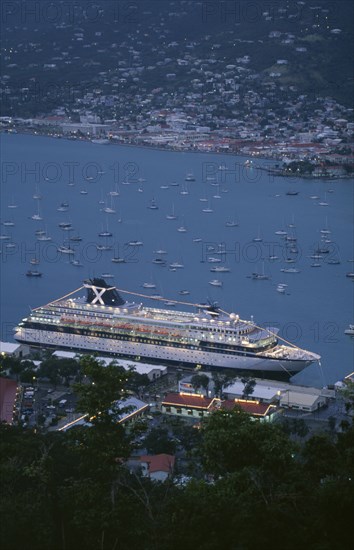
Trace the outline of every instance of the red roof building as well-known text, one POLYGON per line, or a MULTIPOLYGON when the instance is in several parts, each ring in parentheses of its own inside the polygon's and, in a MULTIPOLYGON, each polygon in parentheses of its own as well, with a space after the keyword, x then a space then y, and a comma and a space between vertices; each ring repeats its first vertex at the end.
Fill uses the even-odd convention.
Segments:
POLYGON ((17 396, 17 382, 13 380, 6 378, 0 377, 0 421, 12 424, 14 415, 15 404, 17 396))
POLYGON ((164 413, 200 419, 202 417, 207 416, 218 409, 231 410, 236 406, 240 406, 241 410, 257 418, 261 418, 270 420, 276 410, 276 406, 265 403, 260 403, 259 401, 238 399, 230 400, 221 400, 215 397, 211 398, 197 394, 181 393, 168 393, 165 397, 161 404, 161 408, 164 413))
POLYGON ((275 411, 275 406, 270 404, 264 403, 260 403, 259 401, 235 399, 233 400, 226 400, 221 403, 221 409, 227 410, 231 410, 238 406, 245 412, 253 416, 260 417, 264 417, 270 413, 275 411))
POLYGON ((175 457, 172 455, 161 453, 163 454, 151 455, 144 455, 140 457, 140 461, 143 469, 143 474, 147 476, 156 481, 163 481, 169 477, 173 473, 175 462, 175 457))

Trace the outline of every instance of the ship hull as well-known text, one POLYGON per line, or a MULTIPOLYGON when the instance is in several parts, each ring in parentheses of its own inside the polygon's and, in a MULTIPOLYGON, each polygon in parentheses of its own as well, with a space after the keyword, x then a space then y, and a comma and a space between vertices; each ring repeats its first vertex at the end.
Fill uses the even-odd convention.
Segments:
POLYGON ((15 333, 15 340, 34 347, 62 349, 73 351, 98 353, 114 357, 131 358, 153 362, 159 361, 169 365, 194 367, 198 365, 207 368, 221 368, 255 372, 268 372, 294 374, 302 370, 313 362, 305 359, 275 359, 249 353, 244 353, 239 355, 224 353, 216 353, 202 350, 197 345, 194 349, 186 348, 176 348, 165 344, 161 345, 138 343, 125 340, 113 339, 77 334, 42 330, 27 328, 23 328, 15 333))

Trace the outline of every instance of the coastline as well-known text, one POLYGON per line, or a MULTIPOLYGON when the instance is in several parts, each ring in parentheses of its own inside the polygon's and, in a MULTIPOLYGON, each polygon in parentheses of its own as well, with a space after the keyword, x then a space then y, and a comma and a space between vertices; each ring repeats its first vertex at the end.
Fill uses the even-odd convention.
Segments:
MULTIPOLYGON (((270 175, 277 177, 296 178, 307 180, 312 179, 328 181, 329 180, 340 180, 353 179, 353 174, 332 175, 328 174, 289 173, 284 169, 277 169, 270 164, 263 166, 255 163, 256 160, 268 161, 270 163, 278 164, 283 160, 273 156, 257 155, 257 159, 242 152, 232 151, 221 151, 217 149, 207 151, 203 150, 186 148, 186 149, 170 147, 167 144, 165 147, 147 144, 128 143, 112 139, 104 143, 94 143, 91 136, 89 139, 83 136, 77 137, 70 137, 60 134, 53 135, 51 132, 41 132, 30 130, 24 128, 8 129, 0 129, 0 133, 27 135, 70 141, 85 142, 92 143, 95 145, 108 146, 115 145, 132 148, 153 150, 161 152, 174 153, 180 153, 227 156, 240 157, 251 163, 249 167, 265 171, 270 175)), ((301 160, 294 158, 294 162, 301 160)))

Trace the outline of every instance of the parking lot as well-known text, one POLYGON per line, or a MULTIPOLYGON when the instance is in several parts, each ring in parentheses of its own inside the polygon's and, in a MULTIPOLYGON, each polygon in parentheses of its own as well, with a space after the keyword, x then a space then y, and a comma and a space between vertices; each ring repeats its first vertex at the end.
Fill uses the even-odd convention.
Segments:
POLYGON ((69 388, 63 387, 59 389, 55 389, 30 385, 24 385, 21 402, 21 421, 24 426, 34 427, 37 425, 42 425, 46 427, 50 426, 58 418, 74 412, 76 405, 76 397, 69 388))

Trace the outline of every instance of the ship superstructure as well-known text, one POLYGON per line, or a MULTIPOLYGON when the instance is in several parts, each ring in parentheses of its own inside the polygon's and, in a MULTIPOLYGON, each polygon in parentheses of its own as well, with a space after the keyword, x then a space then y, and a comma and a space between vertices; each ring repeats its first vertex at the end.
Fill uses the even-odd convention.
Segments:
POLYGON ((320 359, 318 355, 290 345, 282 345, 277 335, 278 329, 271 327, 260 328, 251 321, 241 320, 237 314, 228 314, 211 305, 198 305, 195 312, 189 312, 149 307, 139 303, 125 301, 115 287, 109 285, 102 279, 91 279, 84 282, 87 293, 87 297, 65 297, 33 310, 28 318, 23 319, 16 328, 15 339, 32 346, 100 353, 120 357, 162 362, 166 364, 238 369, 246 371, 274 371, 290 373, 298 372, 311 363, 320 359))

